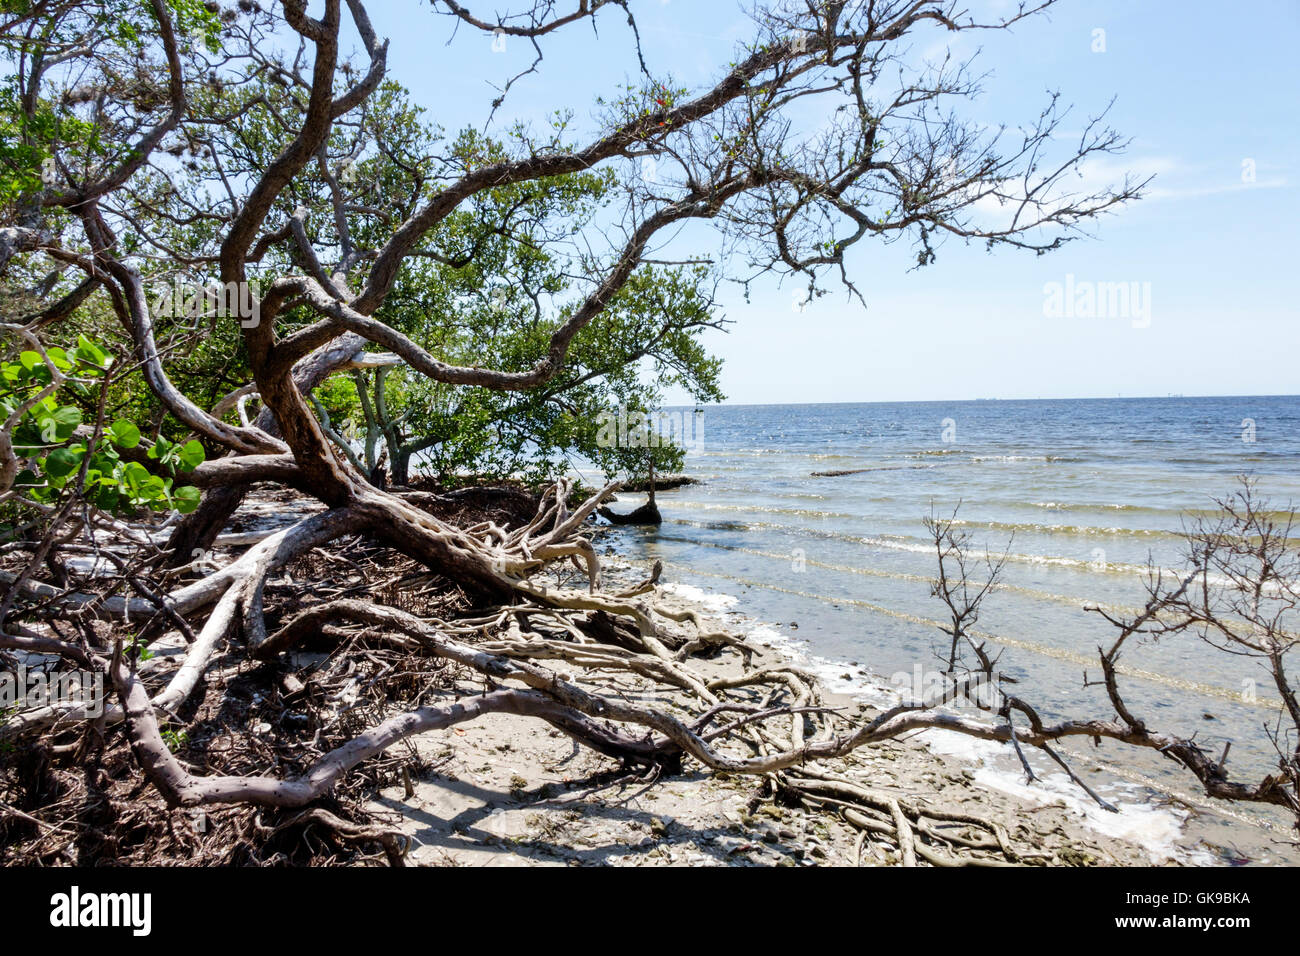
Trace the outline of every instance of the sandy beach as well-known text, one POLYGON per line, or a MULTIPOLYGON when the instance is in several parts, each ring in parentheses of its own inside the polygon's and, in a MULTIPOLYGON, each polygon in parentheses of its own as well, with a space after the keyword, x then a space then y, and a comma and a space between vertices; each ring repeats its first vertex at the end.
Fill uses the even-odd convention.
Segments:
MULTIPOLYGON (((653 778, 622 770, 618 762, 577 746, 559 731, 529 718, 498 713, 451 730, 429 732, 411 741, 426 773, 412 776, 410 794, 403 783, 378 790, 366 808, 380 822, 412 838, 407 861, 413 865, 887 865, 899 862, 893 845, 859 840, 860 832, 836 814, 782 805, 761 795, 762 778, 709 773, 690 761, 681 775, 653 778)), ((1191 788, 1165 788, 1121 766, 1123 751, 1095 755, 1081 743, 1068 749, 1075 770, 1120 810, 1109 813, 1037 753, 1029 756, 1040 778, 1029 783, 1009 747, 930 729, 819 764, 872 790, 935 812, 972 814, 999 822, 1029 865, 1296 865, 1300 853, 1282 816, 1214 801, 1191 788)), ((899 701, 898 694, 871 670, 871 660, 851 662, 811 656, 786 630, 752 618, 743 600, 665 578, 658 589, 658 603, 667 610, 695 610, 711 625, 745 637, 754 650, 750 668, 793 664, 819 680, 827 705, 865 721, 899 701)), ((236 527, 252 529, 222 541, 235 547, 320 508, 305 500, 268 500, 251 499, 237 515, 236 527)), ((565 675, 587 689, 672 708, 682 701, 667 688, 623 671, 601 675, 580 671, 565 675)), ((605 527, 593 529, 612 591, 644 578, 649 569, 619 551, 622 540, 605 527)), ((735 676, 745 669, 740 653, 728 651, 713 659, 692 661, 709 679, 735 676)))
MULTIPOLYGON (((456 729, 424 735, 414 743, 422 760, 434 769, 413 781, 410 794, 402 784, 380 790, 366 809, 412 839, 408 860, 412 865, 810 866, 892 865, 899 862, 895 848, 868 840, 836 814, 760 799, 761 778, 709 773, 690 763, 682 775, 655 779, 623 771, 617 762, 578 747, 558 731, 522 717, 498 715, 456 729)), ((1042 769, 1042 779, 1027 785, 1007 748, 977 743, 944 731, 928 731, 909 739, 887 742, 820 765, 868 788, 930 811, 972 814, 998 821, 1028 866, 1191 865, 1210 862, 1226 851, 1249 856, 1252 862, 1293 865, 1299 857, 1281 822, 1224 813, 1204 798, 1158 794, 1083 763, 1079 768, 1116 800, 1121 812, 1108 814, 1062 774, 1042 769)), ((764 646, 760 629, 752 667, 791 661, 818 669, 831 687, 862 687, 851 666, 809 662, 785 645, 764 646)), ((577 679, 590 688, 672 707, 672 695, 642 679, 620 674, 603 679, 577 679)), ((668 604, 697 610, 733 628, 744 609, 718 614, 718 601, 690 587, 667 584, 662 588, 668 604)), ((828 691, 826 704, 866 719, 878 713, 889 691, 881 687, 874 693, 828 691)), ((733 676, 743 667, 739 653, 698 664, 709 677, 733 676)), ((615 565, 615 573, 635 578, 636 568, 615 565)))
MULTIPOLYGON (((759 781, 739 775, 707 775, 694 768, 677 777, 656 780, 621 773, 617 762, 577 748, 558 732, 521 717, 499 716, 454 730, 429 734, 415 743, 423 757, 438 768, 415 783, 410 798, 401 785, 380 791, 368 809, 414 839, 408 862, 419 865, 883 865, 897 862, 897 853, 870 842, 860 846, 857 831, 832 815, 775 805, 766 800, 756 809, 752 804, 759 781)), ((870 749, 826 765, 873 789, 926 808, 977 814, 998 819, 1032 863, 1056 865, 1150 864, 1151 856, 1137 844, 1098 833, 1066 805, 1032 803, 981 785, 967 764, 904 741, 870 749)), ((617 680, 591 682, 598 688, 668 702, 645 683, 620 676, 617 680)), ((736 660, 708 665, 714 674, 728 674, 738 667, 738 655, 736 660)), ((833 695, 831 704, 853 710, 860 707, 849 697, 833 695)))

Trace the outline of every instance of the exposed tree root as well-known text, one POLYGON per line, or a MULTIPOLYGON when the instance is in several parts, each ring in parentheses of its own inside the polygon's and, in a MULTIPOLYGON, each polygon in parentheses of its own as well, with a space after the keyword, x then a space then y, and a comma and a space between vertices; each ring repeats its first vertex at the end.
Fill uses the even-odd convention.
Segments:
MULTIPOLYGON (((299 813, 260 831, 265 839, 311 825, 342 846, 379 848, 387 862, 400 865, 405 847, 390 831, 325 810, 352 775, 418 734, 504 713, 537 718, 591 750, 658 774, 679 772, 689 760, 715 771, 757 775, 770 797, 839 816, 907 867, 1049 863, 1045 855, 1014 844, 996 820, 929 810, 921 802, 882 793, 829 769, 828 762, 917 729, 936 727, 1050 753, 1049 742, 1068 736, 1108 737, 1161 750, 1190 765, 1206 758, 1188 742, 1156 734, 1131 719, 1046 724, 1023 700, 1004 698, 1001 725, 917 705, 901 705, 868 719, 854 719, 826 705, 816 677, 790 664, 751 665, 754 649, 736 636, 710 630, 697 613, 673 608, 657 598, 657 574, 622 593, 602 590, 598 558, 578 530, 608 489, 569 512, 569 487, 561 482, 542 497, 535 517, 513 529, 487 519, 460 530, 404 502, 382 530, 374 524, 365 501, 312 516, 265 538, 229 564, 168 594, 165 602, 108 597, 71 603, 51 598, 51 641, 57 615, 108 619, 135 635, 112 643, 89 627, 80 653, 107 673, 115 698, 97 719, 70 705, 23 712, 0 728, 10 746, 36 736, 58 748, 84 748, 122 722, 137 766, 176 812, 251 806, 299 813), (317 727, 309 747, 300 746, 287 761, 258 759, 186 761, 184 735, 240 703, 230 676, 251 665, 276 682, 274 695, 294 704, 277 719, 317 727), (425 587, 418 567, 385 585, 372 541, 413 543, 407 553, 429 565, 431 552, 456 553, 459 572, 470 565, 513 595, 507 603, 444 605, 445 613, 432 618, 373 600, 386 594, 396 601, 425 587), (632 676, 666 692, 666 703, 647 703, 600 689, 600 677, 632 676), (722 677, 707 675, 694 660, 719 653, 738 654, 743 668, 722 677), (326 657, 321 672, 305 671, 287 658, 305 652, 326 657), (372 673, 366 708, 346 703, 364 673, 372 673), (317 585, 285 587, 274 575, 310 573, 317 585), (177 653, 141 660, 140 649, 170 644, 177 653), (178 619, 194 619, 192 641, 167 626, 178 619), (552 575, 571 564, 583 587, 552 575), (1029 722, 1014 731, 1008 716, 1014 709, 1029 722), (391 674, 413 674, 393 686, 391 674), (340 538, 356 543, 340 553, 340 538)), ((1207 770, 1207 789, 1237 798, 1281 802, 1288 794, 1227 782, 1207 770)), ((39 829, 44 824, 34 803, 8 809, 8 819, 39 829)), ((235 736, 252 755, 272 728, 261 722, 235 736)))

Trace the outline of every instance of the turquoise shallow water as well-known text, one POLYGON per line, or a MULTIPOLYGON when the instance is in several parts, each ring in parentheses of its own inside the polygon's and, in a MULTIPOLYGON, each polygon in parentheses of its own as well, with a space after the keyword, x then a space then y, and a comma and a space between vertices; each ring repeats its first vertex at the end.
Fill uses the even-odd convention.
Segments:
MULTIPOLYGON (((1141 576, 1149 557, 1164 567, 1178 567, 1183 524, 1235 489, 1236 475, 1251 473, 1276 509, 1300 500, 1300 397, 1252 397, 710 407, 684 417, 691 448, 685 469, 704 483, 659 494, 665 521, 659 530, 617 529, 617 547, 635 561, 663 560, 669 579, 740 597, 740 608, 821 659, 859 663, 878 677, 939 669, 945 637, 934 626, 945 610, 928 592, 937 561, 920 521, 932 509, 949 513, 955 506, 978 548, 1009 553, 1003 588, 988 598, 977 629, 1003 650, 1000 669, 1019 680, 1018 694, 1041 703, 1046 716, 1111 716, 1100 689, 1084 685, 1083 674, 1097 675, 1096 649, 1114 630, 1084 604, 1130 609, 1145 600, 1141 576), (815 477, 825 471, 856 471, 839 477, 815 477)), ((1197 732, 1211 749, 1233 740, 1232 760, 1238 769, 1266 770, 1273 759, 1260 725, 1275 716, 1264 672, 1248 660, 1226 656, 1189 636, 1135 649, 1126 656, 1128 698, 1152 722, 1182 733, 1197 732), (1259 701, 1242 700, 1255 687, 1259 701)))

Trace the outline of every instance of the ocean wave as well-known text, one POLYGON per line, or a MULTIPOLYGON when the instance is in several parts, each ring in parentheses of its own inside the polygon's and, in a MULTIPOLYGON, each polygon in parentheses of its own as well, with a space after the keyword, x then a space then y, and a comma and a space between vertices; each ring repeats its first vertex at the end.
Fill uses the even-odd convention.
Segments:
MULTIPOLYGON (((872 547, 930 555, 934 553, 934 543, 899 535, 860 536, 840 532, 759 521, 731 521, 717 522, 697 521, 681 518, 667 518, 667 522, 701 529, 746 532, 756 530, 777 530, 801 536, 835 540, 872 547)), ((1050 555, 1037 555, 1011 552, 1005 554, 1006 560, 1022 564, 1056 566, 1097 573, 1125 575, 1147 575, 1148 566, 1117 562, 1102 562, 1097 560, 1050 555)), ((973 559, 998 561, 1004 557, 1003 552, 984 549, 971 549, 968 553, 973 559)))
POLYGON ((715 590, 707 590, 691 585, 678 582, 668 582, 659 586, 661 590, 714 614, 729 610, 739 603, 739 598, 734 595, 719 592, 715 590))
POLYGON ((1109 510, 1177 514, 1175 510, 1128 504, 1102 503, 1066 503, 1054 502, 1028 502, 1029 506, 1052 510, 1109 510))
POLYGON ((1076 463, 1086 461, 1087 459, 1075 456, 1050 455, 1025 455, 1006 454, 1002 455, 973 455, 969 457, 972 462, 1000 462, 1004 463, 1027 462, 1052 463, 1076 463))
MULTIPOLYGON (((980 528, 1011 534, 1071 535, 1081 537, 1122 537, 1126 536, 1183 540, 1184 536, 1180 531, 1122 526, 1103 527, 1069 524, 1045 524, 1030 522, 1011 522, 992 519, 987 520, 958 518, 952 521, 955 526, 967 528, 980 528)), ((739 514, 753 513, 779 515, 821 521, 832 519, 847 521, 862 521, 864 516, 852 513, 754 504, 736 504, 708 501, 672 500, 671 509, 739 514)), ((820 500, 826 500, 825 496, 808 496, 820 500)), ((890 538, 895 536, 882 534, 881 537, 890 538)))
POLYGON ((1174 540, 1183 540, 1184 536, 1180 532, 1157 529, 1125 527, 1121 526, 1103 527, 1080 525, 1057 524, 1049 525, 1033 523, 992 520, 962 519, 958 518, 951 521, 956 527, 981 528, 1015 534, 1068 535, 1086 537, 1106 536, 1111 537, 1133 536, 1166 538, 1174 540))
MULTIPOLYGON (((671 561, 663 561, 664 568, 675 569, 686 574, 730 581, 751 588, 758 588, 838 606, 848 606, 941 631, 948 627, 949 623, 866 601, 810 592, 715 571, 709 571, 671 561)), ((1122 676, 1270 711, 1280 710, 1281 702, 1277 699, 1254 695, 1248 696, 1236 690, 1119 663, 1115 672, 1122 676)), ((970 629, 967 633, 975 639, 1040 656, 1067 662, 1090 670, 1096 668, 1098 659, 1095 654, 1081 653, 1071 649, 978 629, 970 629)))
POLYGON ((762 457, 776 455, 786 457, 819 460, 860 460, 860 456, 843 453, 811 452, 788 448, 777 447, 775 448, 747 448, 721 449, 714 451, 693 451, 688 455, 690 459, 707 458, 762 457))
POLYGON ((939 467, 941 463, 932 463, 904 465, 900 464, 890 465, 875 465, 863 467, 840 469, 823 472, 812 472, 811 477, 821 478, 830 477, 845 477, 860 474, 879 472, 888 472, 914 470, 924 470, 939 467))
MULTIPOLYGON (((848 467, 830 472, 813 472, 813 477, 835 477, 866 473, 926 469, 988 463, 1005 464, 1033 463, 1042 464, 1071 463, 1085 462, 1085 458, 1059 455, 969 454, 956 450, 933 450, 903 454, 899 457, 904 461, 926 460, 909 464, 898 463, 864 464, 858 467, 848 467)), ((820 456, 848 462, 863 460, 852 456, 820 456)), ((799 455, 804 458, 814 458, 819 456, 799 455)))
MULTIPOLYGON (((1096 606, 1117 617, 1134 617, 1143 611, 1140 607, 1105 604, 1090 599, 1001 582, 994 585, 994 591, 1014 594, 1043 602, 1062 604, 1071 607, 1096 606)), ((832 571, 882 579, 904 581, 930 587, 934 576, 831 563, 804 556, 803 561, 806 565, 832 571)), ((657 540, 675 542, 763 558, 789 564, 792 559, 790 554, 765 551, 746 547, 671 535, 659 534, 657 540)))
POLYGON ((792 517, 802 517, 819 519, 832 518, 858 520, 858 516, 847 513, 794 508, 786 508, 758 505, 740 505, 703 501, 685 501, 673 500, 670 506, 675 509, 702 511, 713 511, 735 513, 759 513, 788 515, 792 517))

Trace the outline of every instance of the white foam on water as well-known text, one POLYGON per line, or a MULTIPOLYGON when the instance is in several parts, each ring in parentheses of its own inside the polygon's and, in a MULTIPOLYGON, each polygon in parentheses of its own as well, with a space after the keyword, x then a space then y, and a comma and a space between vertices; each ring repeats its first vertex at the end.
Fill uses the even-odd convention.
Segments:
POLYGON ((759 623, 738 614, 732 623, 741 629, 745 637, 753 643, 772 649, 796 663, 803 663, 807 658, 801 651, 807 644, 769 625, 759 623))
MULTIPOLYGON (((1188 814, 1178 809, 1151 805, 1149 791, 1130 782, 1100 783, 1092 788, 1120 810, 1116 813, 1103 809, 1061 771, 1035 766, 1036 782, 1026 784, 1023 771, 1004 745, 951 731, 938 729, 923 731, 914 738, 936 753, 972 766, 975 784, 1008 794, 1028 804, 1063 806, 1096 833, 1138 846, 1156 863, 1173 861, 1187 865, 1208 865, 1215 861, 1204 851, 1178 845, 1188 814)), ((884 709, 902 702, 904 696, 883 677, 858 664, 809 654, 809 644, 783 628, 731 611, 732 625, 741 629, 750 641, 774 650, 820 678, 829 691, 884 709)), ((684 584, 663 584, 663 589, 708 611, 730 610, 740 602, 737 596, 684 584)), ((1038 755, 1030 753, 1031 764, 1038 755)))
POLYGON ((1143 790, 1130 784, 1106 784, 1093 787, 1101 796, 1117 808, 1119 812, 1111 812, 1098 805, 1063 772, 1045 772, 1036 766, 1037 781, 1027 783, 1022 769, 1006 767, 1007 756, 998 745, 942 730, 930 730, 918 736, 931 750, 975 765, 974 782, 978 785, 1009 794, 1027 803, 1043 805, 1059 804, 1097 833, 1140 846, 1156 864, 1171 861, 1194 865, 1204 865, 1213 861, 1202 851, 1191 851, 1179 845, 1188 813, 1182 810, 1152 806, 1143 790))
POLYGON ((602 557, 601 566, 602 571, 609 572, 637 572, 641 571, 640 566, 626 560, 620 559, 616 557, 607 556, 602 557))
POLYGON ((736 596, 719 592, 713 592, 694 586, 681 583, 672 582, 660 585, 661 590, 700 607, 708 613, 718 613, 728 610, 737 604, 740 599, 736 596))

